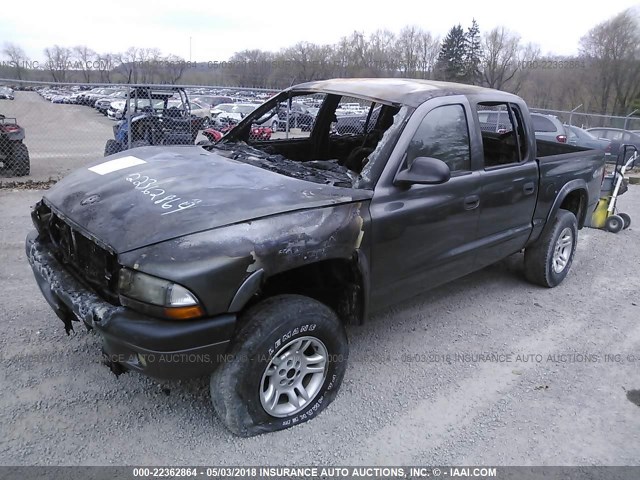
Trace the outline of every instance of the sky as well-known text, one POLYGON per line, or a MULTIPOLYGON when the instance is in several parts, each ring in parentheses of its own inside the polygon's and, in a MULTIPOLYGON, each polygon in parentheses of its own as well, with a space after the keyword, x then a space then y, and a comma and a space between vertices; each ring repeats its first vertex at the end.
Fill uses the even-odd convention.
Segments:
POLYGON ((189 60, 202 62, 227 60, 234 52, 246 49, 278 50, 301 41, 323 44, 334 43, 356 30, 368 33, 385 28, 397 33, 405 25, 416 25, 442 38, 452 26, 459 23, 466 29, 474 17, 484 33, 497 26, 504 26, 520 35, 524 42, 538 43, 543 54, 550 53, 569 55, 578 53, 579 39, 595 25, 630 7, 640 8, 639 0, 608 0, 597 7, 578 1, 541 0, 522 2, 470 1, 428 2, 424 0, 405 0, 354 2, 342 0, 325 0, 318 2, 279 0, 250 0, 221 2, 149 0, 92 2, 73 0, 48 1, 31 0, 9 3, 0 15, 0 49, 7 41, 22 46, 30 60, 43 61, 43 48, 57 44, 63 46, 85 45, 99 52, 121 52, 132 46, 143 48, 158 48, 165 54, 174 54, 189 60))

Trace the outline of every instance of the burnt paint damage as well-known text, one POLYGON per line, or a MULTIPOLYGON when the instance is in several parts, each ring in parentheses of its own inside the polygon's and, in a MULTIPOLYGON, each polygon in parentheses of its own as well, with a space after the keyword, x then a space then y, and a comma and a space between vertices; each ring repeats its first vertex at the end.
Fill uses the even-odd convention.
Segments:
MULTIPOLYGON (((271 169, 258 167, 250 163, 270 164, 269 158, 259 158, 257 153, 239 155, 223 151, 219 152, 236 158, 231 158, 193 146, 156 148, 150 147, 136 149, 132 152, 142 163, 101 175, 89 169, 78 170, 66 177, 44 195, 44 203, 82 232, 102 242, 114 252, 119 253, 190 234, 291 211, 320 207, 367 199, 372 192, 334 185, 351 185, 351 180, 340 168, 328 166, 324 168, 304 167, 298 162, 284 163, 271 169), (291 175, 275 173, 287 168, 291 175), (246 161, 237 160, 241 155, 246 161)), ((109 159, 130 157, 121 153, 109 159)))
POLYGON ((243 142, 220 144, 215 151, 222 156, 236 160, 270 171, 306 181, 334 186, 351 188, 357 178, 356 174, 344 166, 339 164, 337 160, 312 160, 303 162, 291 160, 280 154, 271 154, 258 149, 243 142))
MULTIPOLYGON (((416 79, 394 78, 338 78, 336 79, 322 80, 303 83, 292 87, 284 92, 320 92, 366 99, 380 103, 389 104, 402 104, 415 108, 433 98, 455 95, 475 95, 488 93, 494 96, 503 93, 487 88, 448 82, 416 79)), ((517 96, 509 95, 513 98, 517 96)))
POLYGON ((168 278, 191 289, 203 303, 208 314, 213 315, 227 310, 239 287, 254 271, 263 270, 265 280, 277 274, 325 260, 334 259, 350 260, 363 244, 369 222, 366 204, 357 202, 278 215, 177 238, 163 243, 125 253, 118 258, 122 264, 162 278, 168 278))
POLYGON ((42 243, 37 241, 37 235, 35 231, 27 238, 26 249, 27 257, 33 269, 41 291, 65 326, 65 331, 69 334, 73 330, 72 321, 82 320, 88 328, 93 328, 97 322, 107 324, 113 315, 124 314, 125 308, 120 306, 115 306, 107 302, 96 293, 88 289, 68 272, 60 267, 59 263, 49 249, 42 243))

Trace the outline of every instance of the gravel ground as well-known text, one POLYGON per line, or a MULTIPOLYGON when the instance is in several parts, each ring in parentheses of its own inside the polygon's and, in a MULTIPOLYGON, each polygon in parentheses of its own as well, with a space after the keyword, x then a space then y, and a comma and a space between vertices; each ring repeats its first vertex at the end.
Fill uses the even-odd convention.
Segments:
POLYGON ((23 177, 6 177, 7 172, 0 172, 0 183, 11 181, 23 182, 28 180, 41 181, 60 178, 79 167, 102 157, 106 140, 113 136, 112 121, 92 108, 87 106, 64 104, 52 104, 35 92, 15 91, 15 101, 1 101, 0 106, 0 113, 8 117, 15 117, 19 125, 25 129, 25 143, 29 150, 31 162, 31 175, 23 177))
MULTIPOLYGON (((70 338, 41 296, 23 253, 23 239, 30 228, 29 207, 42 195, 41 191, 0 190, 0 283, 0 316, 5 324, 0 339, 0 426, 0 464, 25 465, 219 464, 330 465, 376 464, 469 465, 637 465, 640 458, 640 399, 640 361, 639 284, 640 232, 635 226, 616 235, 589 228, 581 231, 578 250, 571 272, 563 284, 555 289, 537 288, 523 281, 522 256, 518 255, 378 315, 365 326, 350 328, 351 360, 339 397, 317 419, 289 430, 247 439, 236 438, 225 430, 210 409, 207 380, 158 381, 130 373, 117 378, 101 363, 99 337, 82 329, 70 338), (480 353, 502 355, 502 361, 487 362, 477 357, 480 353)), ((619 203, 640 224, 640 187, 631 187, 619 203)))

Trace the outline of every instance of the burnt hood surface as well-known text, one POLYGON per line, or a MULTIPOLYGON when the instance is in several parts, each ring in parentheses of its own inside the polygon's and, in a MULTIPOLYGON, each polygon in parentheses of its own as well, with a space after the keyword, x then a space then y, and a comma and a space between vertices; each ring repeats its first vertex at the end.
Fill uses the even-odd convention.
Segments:
POLYGON ((320 207, 367 199, 372 196, 370 191, 331 186, 293 178, 221 156, 197 146, 175 147, 141 147, 112 156, 71 173, 44 194, 44 200, 53 210, 65 217, 78 228, 119 253, 190 234, 227 225, 297 210, 320 207))

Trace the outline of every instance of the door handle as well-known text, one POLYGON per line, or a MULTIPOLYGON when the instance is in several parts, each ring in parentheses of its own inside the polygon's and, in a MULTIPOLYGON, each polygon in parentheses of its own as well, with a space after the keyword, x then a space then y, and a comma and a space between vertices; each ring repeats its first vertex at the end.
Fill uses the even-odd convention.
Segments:
POLYGON ((523 185, 523 190, 526 196, 534 193, 535 191, 535 184, 532 182, 528 182, 523 185))
POLYGON ((465 197, 464 202, 464 206, 465 210, 470 210, 474 209, 478 207, 480 202, 480 199, 478 195, 473 195, 465 197))

